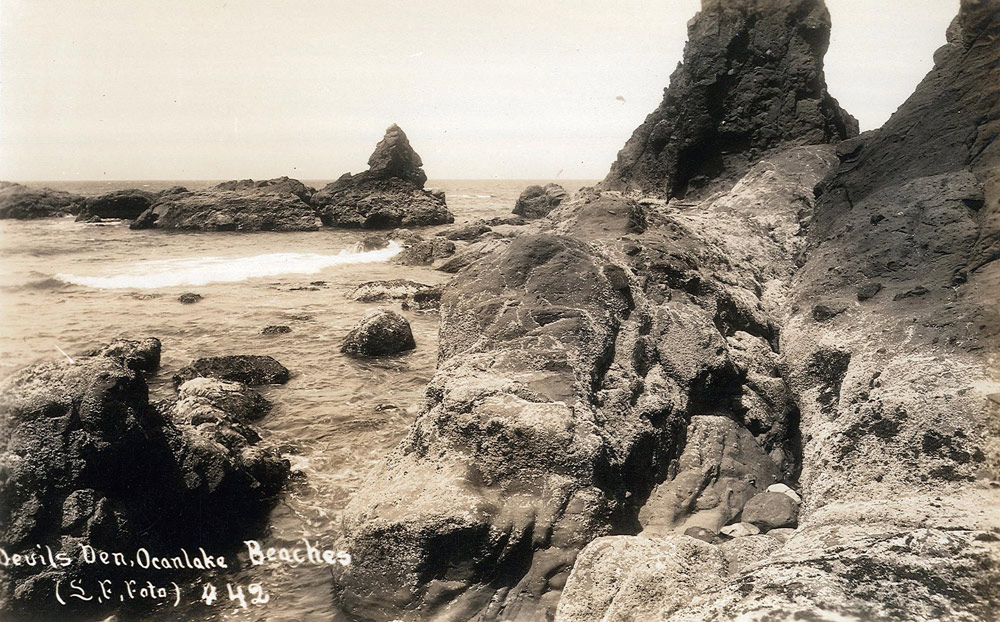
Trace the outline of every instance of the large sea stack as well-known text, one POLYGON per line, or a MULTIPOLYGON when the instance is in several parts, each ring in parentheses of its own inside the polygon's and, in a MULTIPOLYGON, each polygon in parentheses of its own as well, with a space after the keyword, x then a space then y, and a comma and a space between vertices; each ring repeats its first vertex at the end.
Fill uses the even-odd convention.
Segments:
POLYGON ((604 189, 633 191, 667 197, 684 196, 720 179, 729 185, 746 173, 750 163, 769 151, 789 145, 830 143, 857 134, 858 124, 826 90, 822 61, 830 38, 830 16, 822 0, 703 0, 701 12, 690 22, 683 60, 671 76, 662 102, 635 131, 622 150, 603 184, 604 189))
POLYGON ((444 224, 454 222, 454 217, 447 209, 443 193, 425 190, 424 185, 427 179, 420 156, 414 151, 402 129, 393 123, 368 160, 369 170, 355 175, 345 174, 316 193, 312 199, 325 225, 348 228, 383 229, 444 224))

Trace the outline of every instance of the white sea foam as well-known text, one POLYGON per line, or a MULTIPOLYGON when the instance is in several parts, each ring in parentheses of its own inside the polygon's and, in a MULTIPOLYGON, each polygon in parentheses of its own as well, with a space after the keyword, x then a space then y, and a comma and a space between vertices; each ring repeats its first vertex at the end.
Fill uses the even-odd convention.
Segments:
POLYGON ((67 283, 101 289, 153 289, 188 285, 197 286, 211 283, 238 282, 253 278, 293 274, 314 274, 332 266, 388 261, 403 249, 397 244, 391 241, 388 248, 370 251, 360 251, 357 247, 346 249, 335 255, 308 253, 276 253, 256 255, 247 257, 208 257, 137 262, 124 269, 117 268, 115 274, 88 276, 68 274, 56 274, 55 278, 67 283))

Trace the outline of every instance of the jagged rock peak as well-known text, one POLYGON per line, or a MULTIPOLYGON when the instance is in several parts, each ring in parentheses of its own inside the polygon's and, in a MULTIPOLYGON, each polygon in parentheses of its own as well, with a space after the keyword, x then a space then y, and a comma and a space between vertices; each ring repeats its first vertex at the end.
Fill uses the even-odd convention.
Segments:
POLYGON ((637 191, 665 196, 683 196, 715 179, 736 180, 764 152, 782 144, 815 144, 839 141, 858 134, 857 121, 842 109, 826 89, 822 60, 828 47, 831 21, 824 0, 702 0, 702 9, 689 23, 683 62, 674 70, 660 106, 638 127, 623 148, 602 185, 608 189, 637 191))
POLYGON ((394 124, 387 128, 384 138, 377 144, 375 149, 368 161, 370 175, 381 178, 395 177, 411 181, 422 188, 427 179, 425 172, 421 168, 423 163, 419 155, 414 151, 409 142, 406 135, 398 125, 394 124))

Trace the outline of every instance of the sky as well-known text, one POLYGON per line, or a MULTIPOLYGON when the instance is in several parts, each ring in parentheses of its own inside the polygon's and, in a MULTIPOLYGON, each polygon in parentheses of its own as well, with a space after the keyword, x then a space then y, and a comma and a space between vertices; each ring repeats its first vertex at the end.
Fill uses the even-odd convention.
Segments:
MULTIPOLYGON (((398 123, 408 135, 430 179, 602 179, 632 131, 659 103, 670 74, 681 59, 688 20, 698 11, 698 0, 381 0, 377 2, 330 0, 0 0, 0 178, 16 181, 269 178, 284 175, 307 180, 331 179, 365 169, 368 156, 388 125, 398 123)), ((945 29, 958 9, 958 0, 827 0, 834 26, 825 68, 829 90, 866 130, 881 126, 932 67, 932 52, 945 42, 945 29)))

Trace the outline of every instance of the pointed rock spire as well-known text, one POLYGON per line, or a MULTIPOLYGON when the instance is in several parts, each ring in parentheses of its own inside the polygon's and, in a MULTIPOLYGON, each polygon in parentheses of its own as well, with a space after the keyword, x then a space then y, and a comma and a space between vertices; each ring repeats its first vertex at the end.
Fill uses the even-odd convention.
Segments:
POLYGON ((717 178, 738 179, 763 152, 783 144, 813 144, 839 141, 857 134, 857 122, 827 93, 822 62, 829 42, 830 18, 823 0, 702 0, 702 9, 689 24, 683 61, 672 74, 661 104, 631 136, 602 185, 611 190, 632 190, 670 197, 683 195, 717 178))
POLYGON ((383 139, 377 144, 375 149, 368 161, 370 174, 374 177, 379 178, 395 177, 411 181, 422 189, 427 179, 425 172, 421 168, 423 164, 420 157, 411 147, 406 135, 398 125, 394 124, 387 129, 383 139))

